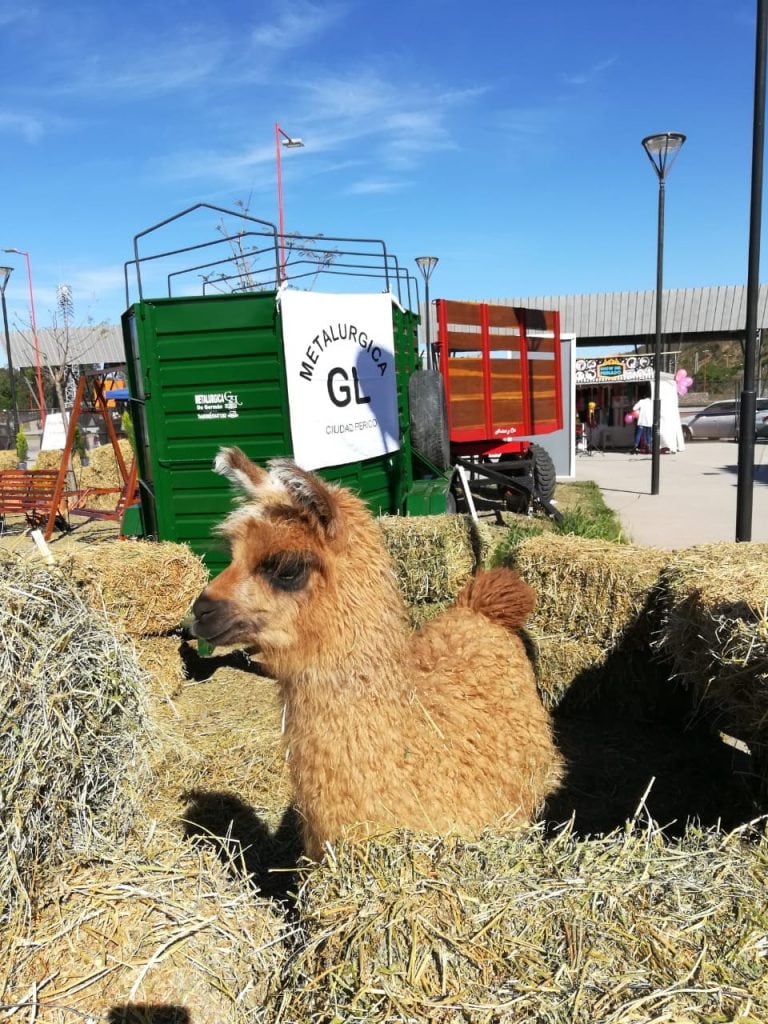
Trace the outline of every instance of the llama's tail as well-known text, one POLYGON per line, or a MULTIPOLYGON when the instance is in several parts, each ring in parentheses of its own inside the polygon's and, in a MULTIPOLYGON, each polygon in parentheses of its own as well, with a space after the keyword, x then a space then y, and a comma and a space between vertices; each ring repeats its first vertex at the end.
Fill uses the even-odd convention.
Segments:
POLYGON ((519 630, 525 623, 536 604, 536 592, 511 569, 502 568, 489 571, 480 571, 463 589, 457 597, 456 604, 473 610, 500 624, 512 632, 519 630))

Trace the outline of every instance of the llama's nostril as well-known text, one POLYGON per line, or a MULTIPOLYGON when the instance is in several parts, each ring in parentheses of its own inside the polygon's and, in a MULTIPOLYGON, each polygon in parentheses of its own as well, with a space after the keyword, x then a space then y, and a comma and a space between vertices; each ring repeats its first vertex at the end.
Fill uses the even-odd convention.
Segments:
POLYGON ((193 617, 198 620, 214 613, 219 603, 210 598, 203 592, 195 601, 191 609, 193 617))
POLYGON ((233 632, 237 625, 238 619, 235 607, 228 601, 209 598, 204 591, 194 603, 191 610, 192 618, 191 633, 200 639, 217 640, 233 632))
POLYGON ((211 636, 211 629, 212 621, 218 606, 218 603, 210 599, 203 593, 196 600, 192 606, 191 613, 192 617, 191 630, 193 634, 199 637, 211 636))

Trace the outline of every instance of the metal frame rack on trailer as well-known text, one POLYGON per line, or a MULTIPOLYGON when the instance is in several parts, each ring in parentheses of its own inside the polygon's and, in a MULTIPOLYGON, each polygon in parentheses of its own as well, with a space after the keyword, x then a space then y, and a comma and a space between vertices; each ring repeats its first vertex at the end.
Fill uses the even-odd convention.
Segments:
POLYGON ((418 284, 381 240, 315 236, 288 236, 286 266, 279 266, 279 238, 275 226, 241 212, 199 203, 139 233, 134 239, 134 258, 125 264, 126 302, 123 324, 130 397, 129 404, 136 437, 143 535, 188 543, 216 572, 227 559, 212 538, 215 526, 232 510, 230 491, 225 481, 210 471, 219 447, 236 444, 258 463, 277 457, 295 457, 279 287, 313 277, 342 276, 350 282, 373 281, 390 294, 400 448, 377 456, 317 469, 324 477, 356 490, 376 513, 417 514, 446 511, 450 480, 415 468, 410 442, 409 381, 417 367, 417 315, 408 308, 419 301, 418 284), (233 407, 209 416, 196 411, 197 399, 235 395, 233 407), (167 238, 169 231, 178 244, 150 246, 153 241, 167 238), (206 240, 198 241, 200 216, 207 222, 206 240), (211 240, 211 213, 221 219, 211 240))

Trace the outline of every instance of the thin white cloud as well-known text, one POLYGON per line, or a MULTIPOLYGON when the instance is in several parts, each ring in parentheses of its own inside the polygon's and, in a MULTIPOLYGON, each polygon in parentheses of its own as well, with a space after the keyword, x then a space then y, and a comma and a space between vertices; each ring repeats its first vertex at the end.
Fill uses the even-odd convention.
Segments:
POLYGON ((259 27, 252 32, 252 39, 257 47, 264 47, 274 50, 285 51, 304 46, 322 34, 345 14, 345 8, 338 4, 315 4, 305 0, 300 0, 283 11, 275 22, 259 27))
POLYGON ((157 161, 154 168, 157 174, 162 180, 177 181, 214 180, 239 185, 244 181, 252 181, 264 168, 264 180, 271 180, 274 173, 275 159, 275 152, 273 144, 256 147, 249 147, 239 152, 226 153, 210 151, 195 151, 175 154, 157 161))
POLYGON ((616 63, 618 58, 615 56, 599 62, 591 68, 581 72, 569 73, 562 73, 561 78, 564 84, 568 86, 581 87, 586 85, 598 78, 607 70, 616 63))
POLYGON ((36 115, 18 114, 0 110, 0 133, 7 133, 21 136, 27 141, 33 143, 39 141, 45 133, 45 125, 43 120, 36 115))
POLYGON ((225 51, 225 45, 221 42, 199 39, 175 44, 169 51, 167 59, 160 61, 153 55, 144 58, 133 56, 129 62, 108 56, 99 56, 82 62, 73 77, 57 86, 57 93, 63 94, 102 95, 106 93, 115 93, 135 99, 188 88, 209 79, 219 70, 225 51))
POLYGON ((91 268, 83 268, 75 271, 69 275, 69 283, 72 288, 74 295, 86 296, 90 298, 98 298, 102 293, 111 291, 124 285, 124 271, 122 265, 108 265, 91 268))
POLYGON ((346 190, 346 194, 353 195, 360 195, 383 194, 394 192, 405 188, 409 183, 403 180, 385 179, 370 179, 358 181, 354 183, 346 190))
MULTIPOLYGON (((291 115, 285 114, 285 129, 304 138, 305 148, 293 154, 284 154, 284 168, 293 163, 294 174, 324 174, 328 167, 357 166, 358 194, 402 187, 395 182, 404 170, 409 171, 429 154, 456 148, 452 123, 457 113, 488 91, 483 88, 447 90, 401 79, 388 80, 374 73, 351 70, 345 75, 317 74, 306 80, 291 83, 291 115)), ((275 146, 271 143, 226 151, 212 149, 176 154, 155 163, 153 171, 166 181, 186 181, 225 182, 241 188, 245 182, 248 188, 272 187, 275 168, 275 146)))

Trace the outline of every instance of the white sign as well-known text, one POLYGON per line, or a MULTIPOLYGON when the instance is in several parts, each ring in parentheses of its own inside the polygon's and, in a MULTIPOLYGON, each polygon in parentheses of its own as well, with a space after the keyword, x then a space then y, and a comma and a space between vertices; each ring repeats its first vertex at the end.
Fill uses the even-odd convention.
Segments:
POLYGON ((45 421, 40 449, 41 451, 54 450, 63 450, 66 442, 66 431, 64 426, 62 413, 47 413, 45 421))
POLYGON ((389 453, 400 448, 392 319, 392 298, 387 294, 323 294, 284 290, 280 296, 294 460, 303 468, 312 469, 345 464, 389 453))

